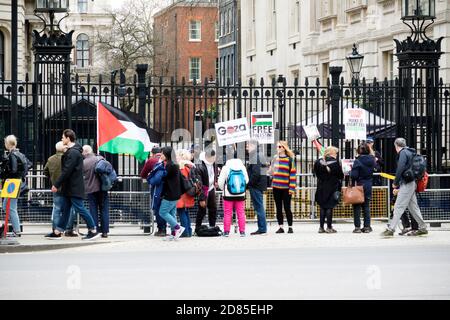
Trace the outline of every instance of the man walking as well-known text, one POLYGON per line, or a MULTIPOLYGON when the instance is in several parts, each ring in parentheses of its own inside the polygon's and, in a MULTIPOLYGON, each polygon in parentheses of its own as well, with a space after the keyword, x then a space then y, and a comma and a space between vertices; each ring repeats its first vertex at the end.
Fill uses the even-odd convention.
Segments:
POLYGON ((405 173, 412 165, 413 156, 415 155, 415 150, 407 147, 405 139, 401 138, 397 138, 394 143, 395 145, 396 151, 399 155, 397 166, 396 175, 393 186, 394 190, 394 195, 397 195, 397 199, 395 204, 393 217, 386 231, 382 232, 382 236, 387 237, 392 237, 394 234, 397 226, 404 212, 407 208, 412 216, 417 222, 419 226, 418 230, 410 233, 413 235, 423 235, 428 234, 428 232, 419 207, 417 203, 416 190, 417 184, 413 176, 408 178, 405 173))
POLYGON ((61 239, 61 234, 65 229, 70 213, 70 208, 73 206, 76 212, 78 212, 86 222, 89 230, 87 236, 82 238, 84 240, 92 240, 97 238, 101 235, 96 232, 94 220, 93 219, 83 204, 83 199, 85 195, 85 191, 83 177, 83 163, 82 148, 76 141, 76 136, 74 131, 70 129, 67 129, 63 131, 62 140, 63 144, 68 148, 62 157, 62 167, 61 174, 52 187, 52 192, 56 193, 60 187, 64 198, 63 210, 63 214, 55 230, 48 239, 61 239))
MULTIPOLYGON (((49 179, 53 186, 61 174, 61 160, 65 150, 65 147, 62 141, 60 141, 55 145, 56 153, 49 158, 44 168, 44 175, 49 179)), ((62 214, 64 201, 64 197, 59 188, 58 191, 53 194, 52 222, 52 227, 53 233, 58 224, 62 214)), ((68 223, 65 234, 66 237, 77 237, 78 235, 73 230, 73 224, 75 216, 76 215, 72 215, 72 209, 71 212, 71 216, 68 223)), ((45 236, 49 237, 53 234, 51 233, 45 236)))
POLYGON ((248 177, 249 175, 248 189, 249 189, 253 207, 257 215, 257 220, 258 230, 250 234, 252 235, 260 235, 267 234, 266 214, 263 201, 263 194, 267 189, 267 176, 264 169, 262 167, 261 161, 258 152, 258 140, 250 140, 247 145, 247 149, 249 157, 249 164, 247 167, 248 177))
POLYGON ((98 231, 102 233, 102 238, 107 238, 109 231, 109 199, 107 191, 102 191, 100 178, 95 171, 97 161, 105 159, 101 156, 96 156, 93 152, 91 145, 83 145, 83 171, 85 190, 89 203, 89 210, 98 231), (99 212, 101 216, 101 228, 99 225, 99 212))

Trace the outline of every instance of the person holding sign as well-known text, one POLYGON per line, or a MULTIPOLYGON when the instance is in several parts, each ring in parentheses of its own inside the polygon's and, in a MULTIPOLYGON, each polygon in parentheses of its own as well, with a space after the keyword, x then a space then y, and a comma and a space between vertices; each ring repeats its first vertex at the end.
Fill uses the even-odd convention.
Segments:
POLYGON ((314 164, 313 171, 318 180, 317 189, 315 196, 315 201, 320 205, 320 224, 319 233, 334 233, 338 232, 332 227, 332 216, 333 210, 339 202, 341 186, 342 186, 342 180, 344 176, 341 165, 337 157, 339 149, 335 147, 331 146, 326 148, 323 157, 319 158, 314 164), (327 219, 327 230, 324 229, 325 219, 327 219))
POLYGON ((291 209, 291 199, 296 189, 296 178, 295 155, 293 151, 289 147, 286 141, 279 141, 277 145, 277 156, 274 160, 269 170, 269 172, 273 177, 272 181, 273 195, 276 205, 277 219, 279 226, 277 233, 284 233, 282 207, 284 206, 285 213, 289 228, 287 233, 293 233, 292 224, 293 226, 293 215, 291 209))
MULTIPOLYGON (((21 180, 19 196, 23 195, 27 190, 25 178, 28 171, 31 166, 31 162, 17 149, 17 138, 13 135, 9 135, 4 140, 5 147, 6 151, 1 162, 1 178, 3 182, 7 179, 19 179, 21 180)), ((20 237, 21 230, 20 227, 20 220, 17 209, 18 197, 9 199, 10 205, 10 217, 13 230, 13 235, 16 237, 20 237)), ((8 228, 3 224, 0 228, 0 235, 4 234, 4 228, 8 228)), ((6 198, 3 202, 3 209, 5 212, 8 200, 6 198)))

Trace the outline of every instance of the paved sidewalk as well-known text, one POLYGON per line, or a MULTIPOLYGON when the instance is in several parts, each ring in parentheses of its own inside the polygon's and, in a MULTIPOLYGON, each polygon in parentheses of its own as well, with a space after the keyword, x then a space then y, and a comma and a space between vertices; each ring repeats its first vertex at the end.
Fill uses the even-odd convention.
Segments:
POLYGON ((367 234, 352 234, 353 227, 352 223, 337 223, 333 226, 339 231, 335 234, 318 234, 318 223, 294 223, 294 234, 274 234, 278 227, 276 223, 270 223, 268 235, 250 236, 250 233, 256 230, 256 224, 252 222, 247 223, 246 230, 247 236, 242 238, 232 230, 229 238, 220 237, 206 238, 193 237, 189 238, 182 238, 174 242, 168 242, 159 237, 144 234, 138 227, 112 228, 110 235, 107 239, 100 238, 93 241, 82 241, 81 237, 73 238, 64 237, 60 240, 49 240, 43 237, 49 231, 47 227, 41 226, 27 226, 24 235, 18 239, 20 246, 0 246, 0 253, 28 252, 61 249, 73 250, 77 247, 82 247, 76 250, 89 250, 106 252, 119 251, 142 251, 203 250, 215 249, 222 250, 233 250, 237 248, 254 249, 282 248, 286 249, 290 248, 365 247, 396 246, 424 245, 428 244, 450 246, 450 224, 444 224, 439 228, 429 228, 429 235, 422 237, 408 237, 395 235, 394 239, 384 239, 379 235, 386 228, 386 222, 372 222, 374 232, 367 234))

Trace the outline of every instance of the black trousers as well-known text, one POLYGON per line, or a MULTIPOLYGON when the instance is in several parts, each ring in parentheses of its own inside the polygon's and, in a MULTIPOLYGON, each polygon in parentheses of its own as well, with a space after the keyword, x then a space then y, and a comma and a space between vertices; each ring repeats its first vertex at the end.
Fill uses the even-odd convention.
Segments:
POLYGON ((205 208, 202 208, 199 204, 196 219, 196 229, 198 229, 202 224, 203 220, 206 215, 207 210, 208 208, 208 214, 209 226, 213 228, 216 224, 217 216, 217 207, 215 189, 212 189, 209 193, 205 203, 207 203, 205 208))
POLYGON ((325 220, 327 220, 327 228, 330 229, 332 228, 332 217, 333 209, 331 208, 322 208, 321 206, 320 211, 320 226, 322 229, 324 228, 325 220))
POLYGON ((291 196, 289 193, 289 189, 281 189, 273 188, 273 192, 274 200, 275 200, 277 220, 279 225, 283 225, 283 213, 282 208, 284 205, 284 210, 286 214, 286 218, 288 223, 289 228, 293 225, 293 215, 291 209, 291 196))
POLYGON ((408 213, 404 212, 401 218, 402 224, 404 228, 410 228, 413 230, 418 230, 419 228, 417 221, 408 213))

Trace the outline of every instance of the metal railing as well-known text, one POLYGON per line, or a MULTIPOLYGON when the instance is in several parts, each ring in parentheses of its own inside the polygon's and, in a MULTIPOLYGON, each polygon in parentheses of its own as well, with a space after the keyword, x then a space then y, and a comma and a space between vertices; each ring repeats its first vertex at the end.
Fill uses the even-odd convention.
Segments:
MULTIPOLYGON (((110 220, 111 228, 120 227, 137 227, 144 229, 144 233, 153 233, 154 217, 149 205, 150 197, 146 183, 140 177, 120 177, 120 185, 116 189, 109 192, 110 206, 110 220)), ((450 222, 450 188, 438 189, 441 184, 450 183, 450 174, 432 174, 429 179, 429 188, 418 195, 418 203, 420 207, 425 221, 430 223, 435 222, 450 222)), ((47 188, 29 190, 27 195, 19 199, 18 210, 22 225, 51 225, 53 198, 51 191, 47 188)), ((315 201, 315 196, 317 181, 313 174, 298 174, 298 182, 308 180, 308 187, 298 187, 292 199, 291 207, 294 217, 294 221, 311 221, 319 218, 319 208, 315 201)), ((371 203, 371 217, 375 220, 388 220, 393 208, 391 181, 382 178, 382 185, 373 187, 371 203)), ((271 187, 264 194, 264 202, 268 222, 276 221, 276 210, 271 187)), ((353 206, 345 205, 341 201, 334 210, 333 218, 337 220, 353 219, 353 206)), ((256 215, 249 194, 247 194, 245 206, 247 221, 256 221, 256 215)), ((221 191, 217 191, 217 222, 223 222, 223 195, 221 191)), ((40 175, 29 175, 28 182, 34 185, 45 185, 44 176, 40 175)), ((196 200, 196 205, 188 209, 192 224, 195 222, 198 208, 196 200)), ((83 226, 80 222, 78 217, 78 227, 83 226)), ((84 202, 88 209, 88 201, 84 202)), ((1 210, 0 218, 4 218, 1 210)))
MULTIPOLYGON (((152 233, 154 218, 149 206, 150 200, 150 196, 146 186, 139 177, 119 177, 119 185, 109 191, 110 215, 110 228, 123 227, 138 227, 146 233, 152 233)), ((18 212, 22 225, 51 225, 52 221, 53 196, 50 189, 44 187, 40 189, 31 189, 26 195, 19 198, 18 205, 18 212)), ((46 177, 42 175, 29 175, 27 178, 29 185, 37 185, 46 186, 46 177)), ((79 217, 77 217, 77 227, 84 226, 81 222, 79 217)), ((85 207, 89 208, 88 200, 84 200, 85 207)), ((4 219, 4 213, 2 210, 0 218, 4 219)))
POLYGON ((423 192, 418 195, 418 203, 425 221, 430 223, 437 222, 446 222, 450 221, 450 174, 433 174, 429 176, 429 181, 428 188, 423 192), (447 188, 439 188, 442 186, 447 186, 447 188))

